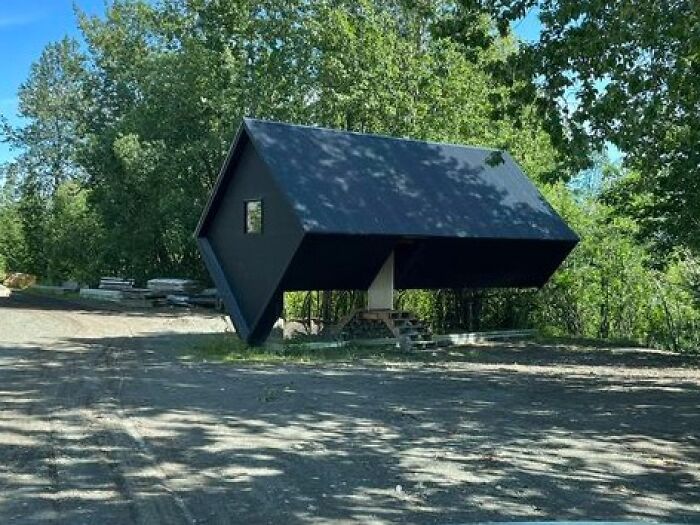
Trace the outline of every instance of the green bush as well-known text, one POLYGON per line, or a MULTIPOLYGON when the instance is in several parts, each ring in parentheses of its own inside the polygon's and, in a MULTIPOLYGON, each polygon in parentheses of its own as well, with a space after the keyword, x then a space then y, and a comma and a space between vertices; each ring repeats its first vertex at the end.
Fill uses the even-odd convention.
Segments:
POLYGON ((0 280, 3 280, 10 271, 25 271, 24 264, 27 259, 27 248, 18 209, 18 205, 9 201, 4 202, 0 201, 0 280))
POLYGON ((89 192, 73 180, 61 184, 54 196, 51 209, 47 215, 45 249, 48 255, 47 266, 45 275, 49 281, 58 282, 69 279, 87 283, 95 281, 99 276, 102 259, 101 254, 103 230, 99 219, 88 203, 89 192))
POLYGON ((549 200, 581 237, 581 242, 544 288, 536 296, 536 306, 533 312, 535 325, 544 333, 554 335, 568 335, 630 341, 680 351, 695 351, 698 347, 698 335, 697 264, 688 254, 676 256, 668 262, 664 270, 652 269, 648 251, 635 240, 635 226, 632 221, 614 216, 608 207, 592 199, 577 200, 567 188, 561 185, 545 189, 549 200))

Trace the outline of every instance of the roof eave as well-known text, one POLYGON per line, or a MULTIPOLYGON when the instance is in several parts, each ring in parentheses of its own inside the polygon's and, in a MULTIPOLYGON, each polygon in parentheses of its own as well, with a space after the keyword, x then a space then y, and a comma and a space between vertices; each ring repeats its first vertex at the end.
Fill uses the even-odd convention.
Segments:
POLYGON ((224 183, 228 175, 230 165, 239 152, 242 150, 246 142, 250 140, 246 125, 246 119, 244 118, 239 126, 234 139, 212 189, 209 198, 194 232, 194 238, 202 237, 207 224, 220 197, 220 190, 224 183))

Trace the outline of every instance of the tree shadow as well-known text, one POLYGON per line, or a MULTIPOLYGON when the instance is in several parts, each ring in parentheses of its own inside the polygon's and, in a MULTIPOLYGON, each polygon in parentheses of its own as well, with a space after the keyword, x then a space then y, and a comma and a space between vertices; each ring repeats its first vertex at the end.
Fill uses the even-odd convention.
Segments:
POLYGON ((517 345, 472 348, 451 356, 449 362, 371 365, 238 366, 182 361, 176 357, 200 337, 155 333, 149 336, 66 339, 52 350, 0 348, 2 420, 0 515, 24 517, 26 522, 107 520, 178 522, 183 517, 178 502, 200 523, 418 522, 425 523, 559 519, 628 519, 692 522, 700 517, 700 382, 695 360, 673 361, 669 367, 641 352, 578 352, 555 346, 517 345))

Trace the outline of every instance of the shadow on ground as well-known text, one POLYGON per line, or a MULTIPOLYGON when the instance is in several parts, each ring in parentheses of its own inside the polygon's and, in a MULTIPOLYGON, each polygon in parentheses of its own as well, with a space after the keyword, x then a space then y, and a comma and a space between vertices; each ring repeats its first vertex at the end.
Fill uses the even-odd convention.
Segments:
POLYGON ((518 345, 453 350, 442 362, 372 365, 238 366, 180 361, 177 356, 201 338, 196 335, 153 334, 148 336, 63 339, 50 349, 0 347, 0 515, 27 522, 100 522, 239 523, 389 522, 438 523, 511 520, 596 519, 695 522, 700 518, 700 375, 695 359, 640 351, 574 350, 556 346, 518 345))
POLYGON ((178 307, 157 307, 149 308, 124 306, 117 303, 67 296, 54 296, 26 291, 13 291, 10 297, 0 297, 0 309, 12 309, 28 311, 82 312, 92 314, 112 316, 145 317, 151 318, 156 317, 168 318, 180 316, 184 313, 193 312, 203 315, 219 316, 222 314, 210 309, 178 307))

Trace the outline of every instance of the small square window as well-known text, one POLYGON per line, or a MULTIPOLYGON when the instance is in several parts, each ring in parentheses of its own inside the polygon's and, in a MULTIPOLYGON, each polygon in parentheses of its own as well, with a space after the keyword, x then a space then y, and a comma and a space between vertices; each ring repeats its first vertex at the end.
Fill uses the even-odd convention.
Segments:
POLYGON ((262 234, 263 211, 262 200, 250 200, 245 202, 245 234, 262 234))

